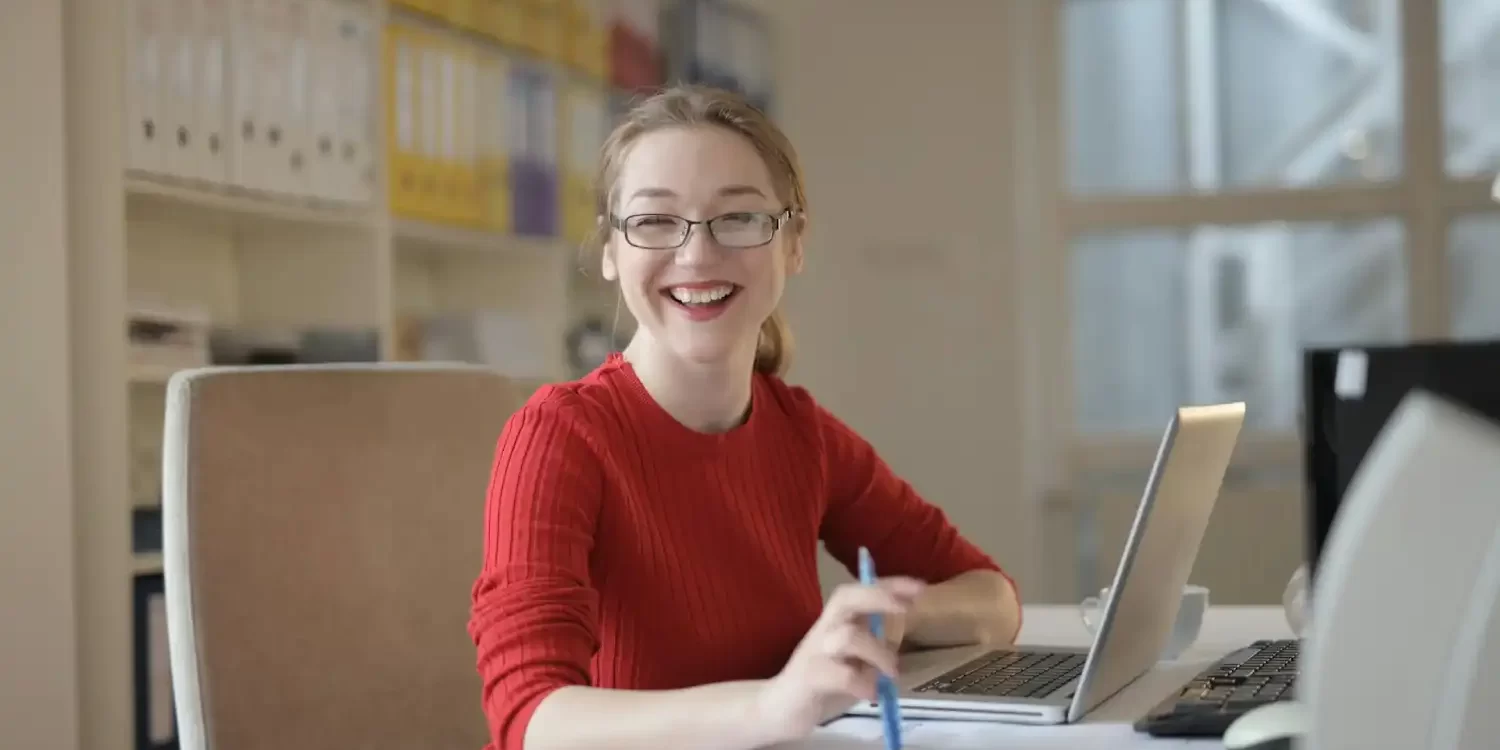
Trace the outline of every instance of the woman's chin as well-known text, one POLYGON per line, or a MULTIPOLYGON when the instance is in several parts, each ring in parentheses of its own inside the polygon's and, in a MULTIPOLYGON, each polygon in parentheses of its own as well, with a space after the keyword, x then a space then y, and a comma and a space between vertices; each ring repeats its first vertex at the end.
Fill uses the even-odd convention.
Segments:
POLYGON ((747 351, 753 357, 754 346, 740 341, 726 339, 722 337, 696 336, 684 336, 677 340, 672 348, 680 359, 700 366, 723 365, 731 364, 747 351))

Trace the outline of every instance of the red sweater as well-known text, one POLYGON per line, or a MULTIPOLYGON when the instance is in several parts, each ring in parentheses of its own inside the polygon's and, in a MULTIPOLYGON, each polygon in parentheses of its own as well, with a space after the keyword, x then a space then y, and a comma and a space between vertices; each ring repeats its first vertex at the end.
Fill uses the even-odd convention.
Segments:
POLYGON ((724 434, 699 434, 676 421, 650 397, 627 362, 617 355, 582 380, 543 388, 509 419, 499 440, 485 511, 485 557, 473 591, 470 629, 483 682, 483 704, 496 750, 520 750, 529 719, 546 694, 566 684, 652 690, 775 676, 821 611, 822 597, 817 568, 817 542, 853 572, 860 544, 869 547, 882 575, 909 575, 935 583, 972 569, 1000 570, 990 558, 959 535, 942 512, 923 500, 878 457, 870 445, 819 405, 805 391, 765 374, 754 377, 748 422, 724 434))

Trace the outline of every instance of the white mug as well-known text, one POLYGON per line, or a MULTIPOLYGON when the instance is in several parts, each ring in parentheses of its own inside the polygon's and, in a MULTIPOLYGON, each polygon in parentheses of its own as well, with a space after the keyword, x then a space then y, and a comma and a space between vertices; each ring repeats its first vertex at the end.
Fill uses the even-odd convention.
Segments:
MULTIPOLYGON (((1176 659, 1197 640, 1209 602, 1209 588, 1190 584, 1183 588, 1177 615, 1171 634, 1160 657, 1164 660, 1176 659)), ((1110 594, 1110 589, 1106 587, 1096 596, 1088 596, 1079 605, 1079 613, 1084 625, 1091 634, 1096 634, 1102 617, 1104 605, 1110 594)))
POLYGON ((1308 567, 1304 564, 1296 569, 1284 590, 1282 599, 1284 614, 1288 625, 1293 634, 1300 637, 1306 623, 1306 598, 1308 582, 1308 567))

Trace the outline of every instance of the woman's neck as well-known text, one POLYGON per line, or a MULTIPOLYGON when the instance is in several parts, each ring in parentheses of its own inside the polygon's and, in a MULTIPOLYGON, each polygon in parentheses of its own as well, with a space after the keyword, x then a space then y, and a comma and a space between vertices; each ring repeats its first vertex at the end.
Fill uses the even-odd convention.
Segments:
POLYGON ((689 429, 705 433, 727 432, 745 421, 751 406, 751 388, 755 351, 753 347, 723 362, 697 363, 686 361, 667 352, 644 336, 636 336, 624 350, 623 355, 648 393, 671 416, 689 429))

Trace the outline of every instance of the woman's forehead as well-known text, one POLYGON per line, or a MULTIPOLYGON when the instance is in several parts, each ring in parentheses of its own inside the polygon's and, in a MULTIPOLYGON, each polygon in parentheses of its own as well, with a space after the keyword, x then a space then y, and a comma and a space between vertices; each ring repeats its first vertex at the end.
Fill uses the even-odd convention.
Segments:
POLYGON ((619 183, 621 201, 637 198, 684 198, 705 199, 717 197, 762 195, 769 199, 773 194, 773 184, 765 162, 747 138, 722 128, 712 127, 662 129, 644 134, 633 143, 622 164, 619 183))

